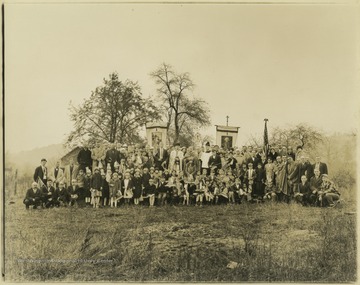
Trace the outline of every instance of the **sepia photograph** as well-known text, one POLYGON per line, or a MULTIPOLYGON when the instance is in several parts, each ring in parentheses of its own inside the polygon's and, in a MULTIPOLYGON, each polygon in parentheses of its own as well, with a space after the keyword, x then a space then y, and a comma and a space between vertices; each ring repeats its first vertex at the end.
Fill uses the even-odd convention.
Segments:
POLYGON ((3 149, 2 282, 155 282, 170 283, 357 283, 357 159, 359 118, 359 5, 356 1, 340 2, 231 2, 199 1, 131 2, 23 1, 2 4, 3 72, 3 149))

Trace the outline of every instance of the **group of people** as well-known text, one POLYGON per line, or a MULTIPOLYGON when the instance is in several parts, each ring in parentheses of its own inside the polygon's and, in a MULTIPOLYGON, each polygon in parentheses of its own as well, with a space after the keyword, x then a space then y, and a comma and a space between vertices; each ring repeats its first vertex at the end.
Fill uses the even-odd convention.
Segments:
POLYGON ((59 161, 49 172, 46 166, 46 159, 41 159, 41 165, 35 169, 33 186, 27 191, 24 201, 26 208, 70 206, 89 207, 118 207, 131 204, 137 205, 160 206, 167 204, 198 205, 256 203, 267 201, 288 203, 293 200, 305 206, 320 206, 333 207, 340 199, 340 195, 334 183, 329 179, 327 166, 318 155, 312 164, 300 145, 295 151, 289 146, 270 147, 266 154, 262 147, 243 146, 242 149, 230 148, 223 149, 216 145, 212 146, 208 143, 200 147, 182 147, 178 144, 166 149, 161 142, 156 147, 149 146, 112 144, 105 150, 103 145, 91 149, 84 147, 79 151, 76 164, 72 161, 62 168, 59 161))

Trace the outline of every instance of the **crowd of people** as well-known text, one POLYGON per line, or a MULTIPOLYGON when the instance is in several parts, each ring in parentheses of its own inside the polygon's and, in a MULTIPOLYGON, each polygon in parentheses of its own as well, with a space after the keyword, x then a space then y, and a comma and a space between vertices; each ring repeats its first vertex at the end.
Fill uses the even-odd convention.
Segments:
POLYGON ((240 148, 221 148, 216 145, 212 146, 208 143, 200 147, 182 147, 178 144, 166 149, 161 142, 154 147, 135 145, 130 146, 118 144, 98 145, 91 150, 87 147, 82 147, 77 156, 76 164, 73 160, 63 168, 58 161, 53 169, 48 170, 46 166, 47 160, 42 158, 40 166, 35 169, 33 185, 26 193, 24 201, 26 208, 47 208, 64 206, 87 207, 120 207, 127 205, 161 206, 166 205, 193 205, 197 206, 223 204, 261 203, 266 201, 287 203, 294 201, 306 206, 334 207, 340 199, 340 195, 334 183, 329 179, 327 166, 318 155, 313 163, 299 145, 294 152, 293 147, 279 146, 270 146, 267 154, 262 147, 244 146, 240 148))

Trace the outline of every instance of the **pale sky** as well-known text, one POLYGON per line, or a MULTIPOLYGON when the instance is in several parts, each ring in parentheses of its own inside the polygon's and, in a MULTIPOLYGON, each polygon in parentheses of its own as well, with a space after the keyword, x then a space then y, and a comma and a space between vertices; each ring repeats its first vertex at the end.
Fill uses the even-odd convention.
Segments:
POLYGON ((273 127, 308 123, 327 132, 340 132, 355 131, 359 122, 357 92, 358 70, 357 63, 358 41, 358 10, 349 5, 273 5, 167 4, 5 4, 5 128, 6 150, 15 152, 63 142, 72 128, 68 108, 70 100, 77 105, 90 96, 91 92, 112 72, 117 71, 121 80, 129 79, 139 82, 145 97, 156 94, 156 87, 149 74, 164 62, 170 64, 179 72, 189 72, 196 86, 194 95, 205 99, 210 105, 213 125, 201 132, 215 136, 215 124, 226 124, 226 115, 230 116, 229 125, 239 126, 238 146, 246 141, 251 133, 262 134, 265 118, 269 118, 269 133, 273 127))

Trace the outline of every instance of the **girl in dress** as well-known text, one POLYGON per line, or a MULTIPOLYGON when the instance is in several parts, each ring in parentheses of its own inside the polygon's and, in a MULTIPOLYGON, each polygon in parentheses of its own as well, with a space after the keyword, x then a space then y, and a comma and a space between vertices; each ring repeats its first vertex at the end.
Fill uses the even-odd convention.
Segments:
POLYGON ((130 203, 130 199, 134 198, 133 197, 133 191, 134 189, 133 182, 130 177, 130 173, 128 172, 126 172, 124 177, 123 184, 123 192, 125 203, 128 204, 130 203))
POLYGON ((142 179, 140 175, 140 171, 138 168, 135 172, 133 180, 134 190, 134 204, 137 205, 139 204, 139 200, 142 194, 142 179))

